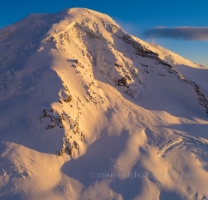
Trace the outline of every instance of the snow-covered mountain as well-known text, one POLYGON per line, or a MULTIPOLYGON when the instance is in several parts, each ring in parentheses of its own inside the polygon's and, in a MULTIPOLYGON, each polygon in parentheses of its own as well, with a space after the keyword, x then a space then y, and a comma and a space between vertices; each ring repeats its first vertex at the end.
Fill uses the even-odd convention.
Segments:
POLYGON ((0 156, 0 199, 59 199, 122 199, 126 200, 137 199, 145 200, 188 199, 194 200, 208 199, 208 87, 208 69, 200 65, 195 64, 172 52, 157 45, 150 44, 128 34, 109 16, 87 9, 76 8, 65 10, 59 13, 48 15, 33 14, 10 26, 0 29, 0 156))

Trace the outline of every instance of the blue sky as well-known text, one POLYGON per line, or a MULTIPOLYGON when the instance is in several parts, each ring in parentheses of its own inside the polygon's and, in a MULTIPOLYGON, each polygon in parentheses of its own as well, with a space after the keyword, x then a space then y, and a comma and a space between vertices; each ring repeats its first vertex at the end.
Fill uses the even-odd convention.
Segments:
POLYGON ((177 53, 195 62, 203 64, 208 67, 208 7, 208 0, 171 0, 141 0, 128 1, 114 0, 87 0, 76 0, 72 1, 68 0, 10 0, 0 0, 0 27, 3 27, 19 20, 31 13, 52 13, 60 11, 66 8, 77 7, 83 7, 105 13, 112 17, 128 32, 147 41, 156 43, 177 53), (162 30, 157 27, 163 27, 162 30))

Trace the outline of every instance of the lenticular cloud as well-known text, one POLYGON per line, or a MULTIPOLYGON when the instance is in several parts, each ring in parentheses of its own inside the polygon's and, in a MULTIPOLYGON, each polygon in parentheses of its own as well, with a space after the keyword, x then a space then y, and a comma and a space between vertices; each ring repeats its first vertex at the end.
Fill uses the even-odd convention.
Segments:
POLYGON ((189 40, 208 41, 208 27, 175 27, 171 28, 165 27, 154 27, 156 28, 148 29, 144 32, 144 37, 147 38, 163 38, 176 39, 189 40))

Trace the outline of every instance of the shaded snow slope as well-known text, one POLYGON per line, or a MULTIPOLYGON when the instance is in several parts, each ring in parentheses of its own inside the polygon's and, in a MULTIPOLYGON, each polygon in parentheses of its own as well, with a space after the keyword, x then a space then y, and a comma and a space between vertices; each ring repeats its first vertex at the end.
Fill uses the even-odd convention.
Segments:
POLYGON ((1 153, 0 164, 0 195, 2 199, 143 199, 207 199, 208 171, 208 121, 207 80, 208 70, 202 66, 193 63, 159 46, 150 44, 128 34, 108 16, 88 9, 75 8, 65 10, 59 13, 50 15, 31 15, 16 24, 0 29, 0 120, 0 149, 1 153))

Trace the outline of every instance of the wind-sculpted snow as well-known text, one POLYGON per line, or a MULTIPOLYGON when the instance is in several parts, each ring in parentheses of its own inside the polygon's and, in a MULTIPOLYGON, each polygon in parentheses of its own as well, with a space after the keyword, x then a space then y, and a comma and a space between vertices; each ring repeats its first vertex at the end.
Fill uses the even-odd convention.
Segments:
POLYGON ((5 199, 138 199, 144 200, 157 199, 163 200, 168 199, 207 199, 208 171, 208 139, 207 132, 208 128, 207 103, 207 69, 191 62, 157 45, 147 43, 127 33, 108 16, 88 9, 75 8, 65 10, 56 14, 46 15, 31 15, 13 25, 0 29, 0 140, 0 198, 5 199))

